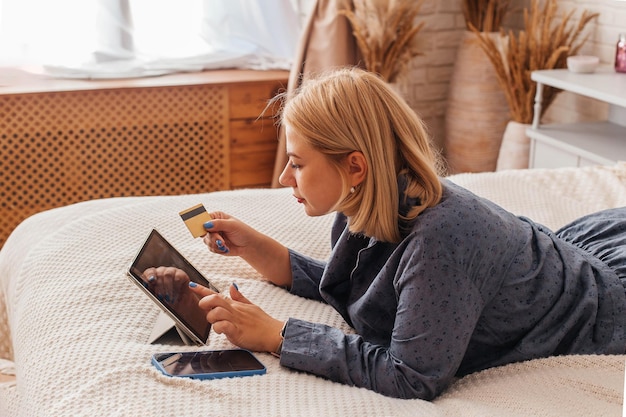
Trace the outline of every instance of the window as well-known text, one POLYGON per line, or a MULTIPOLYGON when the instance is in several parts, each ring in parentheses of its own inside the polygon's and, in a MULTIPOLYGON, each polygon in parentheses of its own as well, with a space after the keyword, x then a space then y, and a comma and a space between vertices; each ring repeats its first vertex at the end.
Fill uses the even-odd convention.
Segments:
POLYGON ((61 76, 85 78, 120 77, 152 75, 170 72, 222 68, 289 69, 306 12, 312 0, 158 0, 0 0, 0 65, 43 65, 48 72, 61 76))

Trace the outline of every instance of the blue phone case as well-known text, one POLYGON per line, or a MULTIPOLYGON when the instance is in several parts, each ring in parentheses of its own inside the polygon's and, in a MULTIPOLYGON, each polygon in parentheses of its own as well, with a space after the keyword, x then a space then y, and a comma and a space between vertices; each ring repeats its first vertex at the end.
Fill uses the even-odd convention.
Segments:
POLYGON ((211 379, 248 376, 266 374, 266 368, 250 351, 243 349, 197 351, 159 353, 152 355, 152 364, 165 375, 171 377, 184 377, 198 379, 211 379))

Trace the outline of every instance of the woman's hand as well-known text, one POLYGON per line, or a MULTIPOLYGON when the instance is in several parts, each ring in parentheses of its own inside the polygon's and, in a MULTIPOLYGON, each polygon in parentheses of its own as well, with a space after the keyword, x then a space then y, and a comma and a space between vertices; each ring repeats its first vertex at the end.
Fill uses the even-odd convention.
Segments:
MULTIPOLYGON (((161 302, 168 304, 177 311, 186 311, 187 325, 193 329, 201 332, 206 326, 206 315, 199 305, 200 296, 195 293, 190 286, 190 280, 188 275, 183 270, 173 267, 160 266, 146 269, 143 274, 144 284, 161 302)), ((207 293, 212 291, 207 288, 207 293)))
POLYGON ((191 289, 197 295, 203 297, 199 303, 200 308, 206 311, 206 318, 212 325, 213 330, 219 334, 224 334, 230 342, 242 348, 260 352, 275 352, 282 341, 280 333, 284 323, 271 317, 259 307, 252 303, 241 294, 235 284, 229 287, 230 297, 215 293, 209 289, 193 283, 191 289))
POLYGON ((245 250, 255 246, 255 241, 259 239, 260 233, 248 225, 225 213, 220 211, 211 213, 212 220, 203 224, 208 233, 202 238, 204 242, 212 252, 219 254, 239 256, 245 257, 245 250))
POLYGON ((223 212, 211 212, 212 220, 204 224, 205 229, 208 233, 202 238, 204 242, 212 252, 219 254, 240 256, 266 279, 278 286, 289 288, 292 283, 292 277, 289 251, 284 245, 231 216, 223 212))
POLYGON ((191 294, 189 290, 189 285, 190 280, 188 276, 183 270, 173 267, 160 266, 146 269, 143 274, 144 285, 151 290, 154 295, 161 301, 171 304, 178 304, 187 300, 191 294))

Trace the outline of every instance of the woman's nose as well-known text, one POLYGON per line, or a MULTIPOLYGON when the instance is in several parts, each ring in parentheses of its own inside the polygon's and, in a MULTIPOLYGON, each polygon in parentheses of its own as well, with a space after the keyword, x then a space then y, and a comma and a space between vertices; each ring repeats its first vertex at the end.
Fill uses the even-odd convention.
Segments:
POLYGON ((290 163, 287 163, 284 168, 280 175, 278 180, 280 185, 285 186, 292 186, 293 182, 293 177, 289 172, 290 167, 290 163))

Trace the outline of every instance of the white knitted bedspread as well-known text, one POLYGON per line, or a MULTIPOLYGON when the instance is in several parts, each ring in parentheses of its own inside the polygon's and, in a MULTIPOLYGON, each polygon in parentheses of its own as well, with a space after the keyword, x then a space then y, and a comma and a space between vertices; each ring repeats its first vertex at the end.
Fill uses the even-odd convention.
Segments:
MULTIPOLYGON (((622 410, 625 356, 569 356, 537 360, 491 369, 462 378, 434 402, 388 398, 368 390, 351 387, 280 367, 277 359, 265 353, 257 355, 267 368, 267 375, 207 381, 167 378, 152 367, 150 357, 153 353, 178 349, 194 350, 199 348, 148 344, 147 340, 159 310, 126 277, 127 267, 150 230, 155 227, 220 289, 236 281, 242 293, 277 318, 297 317, 350 330, 340 317, 327 305, 293 296, 258 279, 258 275, 240 260, 211 254, 200 240, 193 240, 176 213, 201 201, 210 210, 225 210, 298 251, 323 259, 329 252, 331 216, 308 218, 286 188, 270 190, 244 190, 185 196, 126 198, 91 201, 41 213, 26 220, 14 232, 0 252, 0 288, 5 294, 8 314, 0 324, 0 339, 12 342, 13 357, 6 346, 0 355, 13 360, 18 382, 0 385, 0 416, 521 416, 621 416, 622 410)), ((550 170, 506 171, 494 174, 465 174, 452 177, 456 182, 503 205, 514 213, 528 216, 554 229, 577 217, 604 208, 626 205, 626 164, 607 167, 550 170)), ((232 348, 223 337, 212 332, 208 349, 232 348)))

